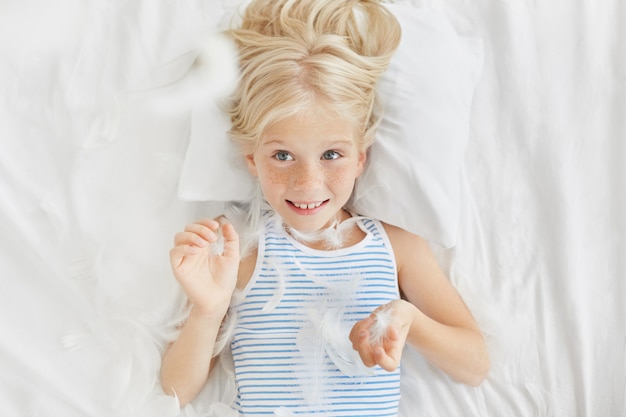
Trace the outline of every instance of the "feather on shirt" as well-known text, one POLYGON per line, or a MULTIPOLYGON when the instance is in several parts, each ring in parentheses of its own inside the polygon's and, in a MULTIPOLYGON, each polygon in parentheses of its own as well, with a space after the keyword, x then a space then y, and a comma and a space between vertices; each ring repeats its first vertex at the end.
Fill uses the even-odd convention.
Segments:
POLYGON ((259 242, 256 268, 239 301, 230 308, 237 319, 231 344, 237 387, 236 406, 244 416, 278 415, 369 416, 397 416, 400 393, 400 369, 388 373, 379 367, 366 368, 349 342, 349 331, 356 322, 369 316, 377 307, 399 298, 395 259, 387 236, 381 223, 370 219, 361 219, 357 223, 367 236, 354 246, 328 251, 311 249, 294 239, 271 217, 266 220, 259 242))

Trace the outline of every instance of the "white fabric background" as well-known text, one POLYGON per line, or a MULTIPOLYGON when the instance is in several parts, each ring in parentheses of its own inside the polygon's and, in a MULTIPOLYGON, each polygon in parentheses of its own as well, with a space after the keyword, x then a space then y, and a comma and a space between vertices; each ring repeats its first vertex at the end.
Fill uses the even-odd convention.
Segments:
MULTIPOLYGON (((216 212, 218 208, 177 201, 176 186, 188 135, 188 113, 146 104, 144 89, 165 84, 157 70, 196 46, 208 27, 221 19, 214 1, 99 0, 46 2, 30 0, 25 2, 3 1, 0 14, 0 358, 0 416, 177 416, 175 404, 160 392, 157 379, 162 349, 171 334, 179 293, 169 270, 167 255, 173 233, 194 218, 216 212)), ((406 385, 415 392, 405 396, 406 416, 616 416, 626 414, 625 231, 626 181, 626 6, 621 0, 473 1, 431 0, 428 5, 442 8, 461 34, 483 38, 486 61, 472 113, 472 135, 466 156, 467 192, 460 239, 455 250, 438 252, 455 285, 469 304, 486 333, 494 368, 481 388, 460 387, 407 352, 406 385)), ((207 407, 200 402, 180 413, 190 416, 207 407)))

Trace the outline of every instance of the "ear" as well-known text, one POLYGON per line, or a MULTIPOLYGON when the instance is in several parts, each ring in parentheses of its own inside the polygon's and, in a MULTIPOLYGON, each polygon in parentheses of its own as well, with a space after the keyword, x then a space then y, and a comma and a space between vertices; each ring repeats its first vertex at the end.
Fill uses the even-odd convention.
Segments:
POLYGON ((254 153, 245 156, 245 158, 248 170, 253 177, 258 177, 258 173, 255 160, 254 159, 254 153))
POLYGON ((366 166, 367 156, 369 149, 367 149, 359 152, 357 164, 357 177, 361 175, 364 171, 366 166))

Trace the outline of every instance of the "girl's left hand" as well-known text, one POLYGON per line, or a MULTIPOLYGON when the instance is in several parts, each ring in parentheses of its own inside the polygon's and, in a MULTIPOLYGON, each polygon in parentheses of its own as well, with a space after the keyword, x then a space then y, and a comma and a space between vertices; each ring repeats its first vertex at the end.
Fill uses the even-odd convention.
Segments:
POLYGON ((405 300, 395 300, 376 309, 369 317, 358 322, 353 327, 349 336, 354 350, 358 352, 364 364, 369 367, 377 365, 390 372, 395 370, 399 366, 406 339, 415 314, 416 307, 405 300), (384 311, 385 315, 389 317, 389 322, 379 342, 371 340, 372 329, 376 322, 377 313, 384 311))

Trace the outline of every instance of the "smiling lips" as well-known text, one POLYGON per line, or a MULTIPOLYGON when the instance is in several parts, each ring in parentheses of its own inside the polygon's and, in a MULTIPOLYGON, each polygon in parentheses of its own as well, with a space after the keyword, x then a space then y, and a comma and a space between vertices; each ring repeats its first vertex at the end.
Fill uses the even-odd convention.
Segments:
POLYGON ((326 201, 307 203, 302 203, 290 202, 293 206, 299 209, 308 210, 314 209, 319 207, 323 204, 329 200, 324 200, 326 201))

